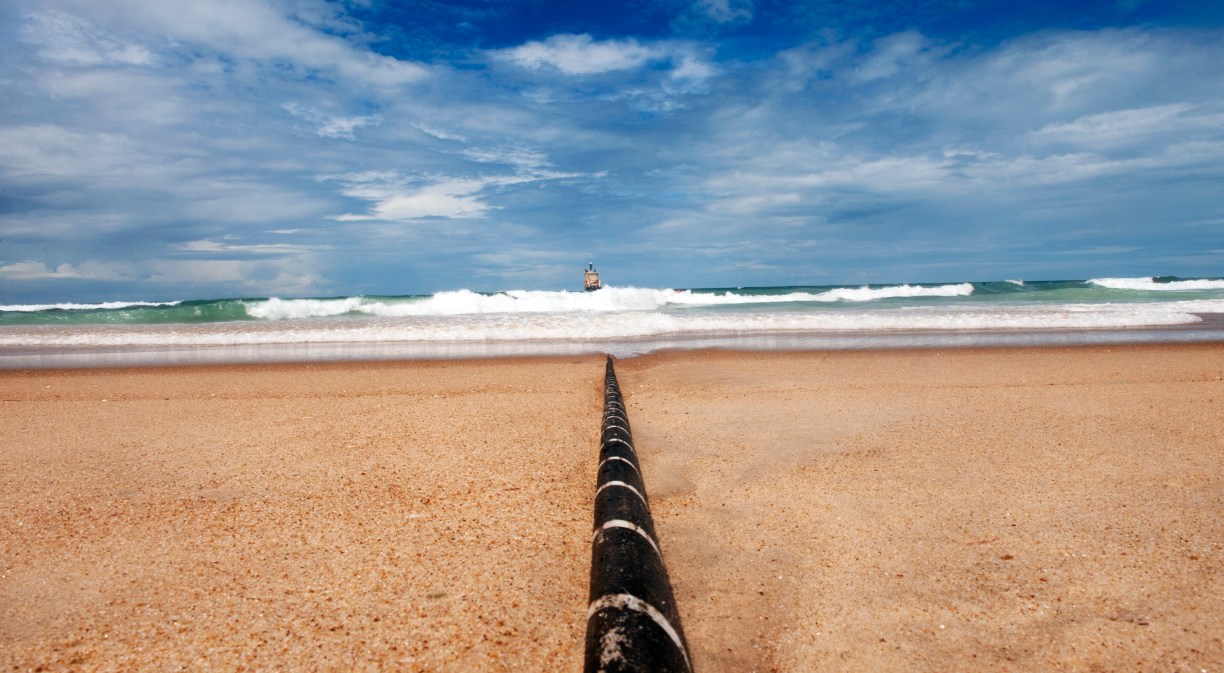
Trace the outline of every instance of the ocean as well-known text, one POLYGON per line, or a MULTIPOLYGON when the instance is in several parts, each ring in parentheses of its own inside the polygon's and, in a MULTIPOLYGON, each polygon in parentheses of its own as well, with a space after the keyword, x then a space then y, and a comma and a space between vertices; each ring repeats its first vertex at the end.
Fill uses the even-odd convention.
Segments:
POLYGON ((801 349, 944 348, 980 346, 1224 341, 1224 279, 1150 277, 1052 281, 1018 280, 921 284, 674 289, 607 286, 595 292, 523 290, 483 293, 460 290, 413 296, 357 296, 322 298, 242 298, 158 301, 117 301, 93 304, 0 305, 0 368, 483 357, 607 353, 621 357, 679 348, 801 349))

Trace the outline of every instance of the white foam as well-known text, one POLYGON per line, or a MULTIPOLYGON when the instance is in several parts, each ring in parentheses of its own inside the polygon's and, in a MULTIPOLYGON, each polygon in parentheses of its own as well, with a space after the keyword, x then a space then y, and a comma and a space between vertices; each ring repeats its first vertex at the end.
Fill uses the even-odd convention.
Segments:
POLYGON ((483 294, 464 289, 437 293, 431 296, 400 299, 372 299, 364 297, 351 297, 331 299, 285 299, 275 298, 259 301, 243 302, 250 317, 272 320, 336 316, 350 313, 383 317, 411 317, 498 314, 597 312, 636 310, 654 310, 666 304, 663 296, 671 290, 641 290, 634 288, 605 288, 599 292, 531 291, 513 291, 491 294, 483 294))
POLYGON ((357 314, 385 317, 408 317, 544 313, 548 314, 599 313, 634 311, 652 311, 671 306, 692 306, 697 307, 804 302, 862 302, 893 298, 966 296, 973 293, 972 283, 936 286, 904 285, 880 287, 838 288, 820 293, 799 292, 777 295, 746 295, 729 292, 722 294, 630 287, 607 287, 595 292, 541 291, 516 290, 492 294, 484 294, 463 290, 440 292, 432 296, 403 299, 372 299, 364 297, 351 297, 331 299, 272 299, 244 302, 247 314, 254 318, 278 320, 357 314))
POLYGON ((825 300, 868 301, 892 298, 929 297, 945 297, 968 296, 973 293, 973 284, 967 283, 944 285, 933 287, 905 285, 876 288, 864 287, 855 289, 849 288, 832 290, 820 295, 825 300))
POLYGON ((935 286, 899 285, 873 288, 868 286, 853 288, 836 288, 820 293, 797 292, 780 295, 741 295, 730 292, 720 295, 690 292, 673 292, 674 296, 666 297, 668 304, 707 306, 722 305, 802 302, 861 302, 895 298, 967 296, 973 294, 973 285, 969 283, 935 286))
POLYGON ((1112 289, 1152 291, 1224 290, 1224 280, 1201 279, 1158 282, 1152 277, 1143 277, 1141 278, 1101 278, 1088 280, 1086 283, 1112 289))
POLYGON ((745 335, 771 333, 832 333, 858 331, 1099 329, 1190 324, 1201 320, 1194 313, 1224 313, 1224 299, 1199 300, 1148 303, 913 306, 893 309, 833 308, 803 311, 762 310, 757 312, 615 311, 587 313, 498 313, 449 316, 411 316, 396 318, 369 316, 326 320, 312 319, 159 325, 89 325, 48 329, 44 326, 10 327, 0 332, 0 346, 208 346, 273 344, 350 343, 541 342, 581 342, 644 337, 684 338, 711 335, 745 335))
POLYGON ((491 294, 482 294, 466 290, 440 292, 427 298, 407 302, 371 303, 361 307, 362 312, 382 316, 447 316, 471 314, 518 313, 563 313, 580 312, 643 311, 655 310, 666 304, 666 296, 671 290, 606 287, 596 292, 539 291, 517 290, 491 294))
POLYGON ((129 302, 114 301, 94 304, 68 303, 50 304, 6 305, 0 305, 0 311, 9 312, 36 312, 54 310, 109 310, 142 307, 166 307, 179 305, 182 301, 156 302, 133 301, 129 302))
POLYGON ((251 317, 272 320, 298 319, 313 317, 326 317, 342 315, 359 310, 365 299, 359 296, 334 299, 294 299, 288 300, 277 298, 243 302, 246 313, 251 317))

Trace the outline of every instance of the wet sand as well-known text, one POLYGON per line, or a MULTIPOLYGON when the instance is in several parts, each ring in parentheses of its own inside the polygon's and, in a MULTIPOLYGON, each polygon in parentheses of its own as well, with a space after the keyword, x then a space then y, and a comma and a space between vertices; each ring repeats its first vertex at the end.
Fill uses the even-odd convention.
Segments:
MULTIPOLYGON (((629 359, 616 364, 696 671, 1029 670, 1210 670, 1224 668, 1224 345, 799 353, 686 352, 629 359)), ((602 357, 548 359, 0 372, 0 670, 94 670, 580 670, 587 594, 590 519, 602 395, 602 357)))

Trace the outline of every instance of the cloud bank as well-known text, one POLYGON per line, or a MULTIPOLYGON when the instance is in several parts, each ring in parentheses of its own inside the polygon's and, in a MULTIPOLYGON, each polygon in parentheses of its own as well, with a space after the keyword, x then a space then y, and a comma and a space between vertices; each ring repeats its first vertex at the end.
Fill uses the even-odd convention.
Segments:
POLYGON ((790 15, 783 31, 775 7, 734 0, 700 0, 676 9, 654 7, 655 24, 619 34, 585 14, 542 35, 534 24, 490 40, 515 27, 493 12, 463 15, 477 38, 453 31, 457 22, 394 23, 375 8, 312 0, 189 3, 49 1, 34 5, 0 4, 0 33, 11 48, 0 66, 0 272, 2 301, 295 294, 427 292, 482 283, 479 289, 571 287, 576 267, 594 258, 623 284, 692 286, 1221 273, 1221 225, 1224 221, 1224 76, 1208 65, 1224 61, 1224 27, 1144 21, 1079 31, 1054 25, 981 41, 918 27, 871 33, 849 24, 812 26, 790 15))

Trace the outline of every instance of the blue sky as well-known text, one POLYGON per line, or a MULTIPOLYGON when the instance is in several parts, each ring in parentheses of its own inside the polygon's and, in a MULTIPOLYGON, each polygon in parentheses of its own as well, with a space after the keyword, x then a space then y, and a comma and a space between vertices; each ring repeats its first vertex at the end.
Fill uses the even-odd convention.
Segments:
POLYGON ((577 289, 582 265, 593 260, 613 285, 686 287, 1224 274, 1224 2, 1080 2, 661 0, 597 3, 495 1, 153 0, 0 0, 0 302, 423 293, 447 289, 577 289))

